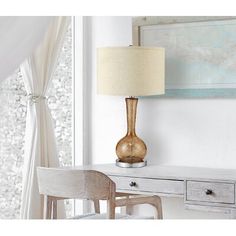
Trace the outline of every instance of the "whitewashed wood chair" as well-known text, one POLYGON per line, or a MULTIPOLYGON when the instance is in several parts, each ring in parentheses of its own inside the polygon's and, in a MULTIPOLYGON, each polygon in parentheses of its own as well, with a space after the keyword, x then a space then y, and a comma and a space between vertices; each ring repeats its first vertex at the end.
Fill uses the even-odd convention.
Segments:
POLYGON ((104 218, 113 219, 141 219, 146 217, 140 217, 129 215, 115 214, 115 208, 124 206, 129 207, 140 204, 150 204, 156 208, 154 219, 162 219, 162 209, 160 196, 144 196, 140 197, 134 196, 128 196, 127 194, 117 193, 116 195, 116 184, 107 176, 100 172, 92 170, 77 170, 57 168, 50 168, 38 167, 37 170, 39 190, 39 193, 43 195, 45 200, 44 205, 44 219, 57 219, 57 201, 65 199, 85 199, 92 200, 94 204, 95 213, 76 217, 78 219, 106 219, 104 218), (100 214, 100 209, 99 200, 107 200, 107 214, 100 214), (116 197, 125 197, 125 199, 117 199, 116 197))

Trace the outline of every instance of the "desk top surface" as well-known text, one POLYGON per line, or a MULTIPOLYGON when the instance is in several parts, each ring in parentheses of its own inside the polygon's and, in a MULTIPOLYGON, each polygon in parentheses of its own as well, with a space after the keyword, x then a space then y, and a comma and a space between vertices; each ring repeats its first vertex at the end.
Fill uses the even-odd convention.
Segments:
POLYGON ((222 169, 208 168, 196 167, 180 166, 158 165, 149 165, 145 167, 139 168, 124 168, 118 167, 114 164, 101 164, 97 165, 91 165, 83 166, 67 167, 65 168, 73 169, 92 170, 96 170, 104 173, 111 176, 122 176, 142 178, 164 179, 183 180, 192 180, 190 179, 199 180, 212 180, 232 182, 236 182, 236 169, 222 169))

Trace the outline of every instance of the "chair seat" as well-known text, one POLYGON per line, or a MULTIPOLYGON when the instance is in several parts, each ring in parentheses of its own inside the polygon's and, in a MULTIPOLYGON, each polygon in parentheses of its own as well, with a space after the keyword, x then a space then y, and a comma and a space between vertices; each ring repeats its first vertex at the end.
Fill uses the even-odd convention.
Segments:
MULTIPOLYGON (((99 214, 93 213, 91 213, 89 214, 76 216, 69 219, 107 219, 107 214, 105 213, 99 214)), ((115 219, 154 219, 154 217, 150 216, 143 216, 131 215, 127 215, 116 213, 115 215, 115 219)))

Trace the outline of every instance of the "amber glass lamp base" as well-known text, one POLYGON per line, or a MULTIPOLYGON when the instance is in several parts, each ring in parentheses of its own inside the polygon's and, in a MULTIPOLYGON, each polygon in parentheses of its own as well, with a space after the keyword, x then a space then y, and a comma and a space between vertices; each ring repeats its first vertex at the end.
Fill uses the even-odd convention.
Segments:
POLYGON ((136 112, 137 108, 138 98, 130 97, 131 98, 126 98, 127 122, 127 132, 126 136, 121 139, 117 144, 116 149, 116 153, 118 157, 116 164, 121 167, 141 167, 146 165, 146 161, 144 160, 147 150, 145 143, 137 136, 135 132, 136 112))

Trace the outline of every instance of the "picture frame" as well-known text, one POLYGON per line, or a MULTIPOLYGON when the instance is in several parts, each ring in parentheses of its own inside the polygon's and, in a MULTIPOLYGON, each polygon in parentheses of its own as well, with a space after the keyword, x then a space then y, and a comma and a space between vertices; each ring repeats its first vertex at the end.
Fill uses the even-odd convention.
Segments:
POLYGON ((161 96, 168 97, 221 97, 236 97, 236 57, 234 52, 236 48, 236 17, 230 16, 225 17, 139 17, 133 19, 133 45, 146 46, 151 46, 164 47, 166 52, 166 94, 161 96))

